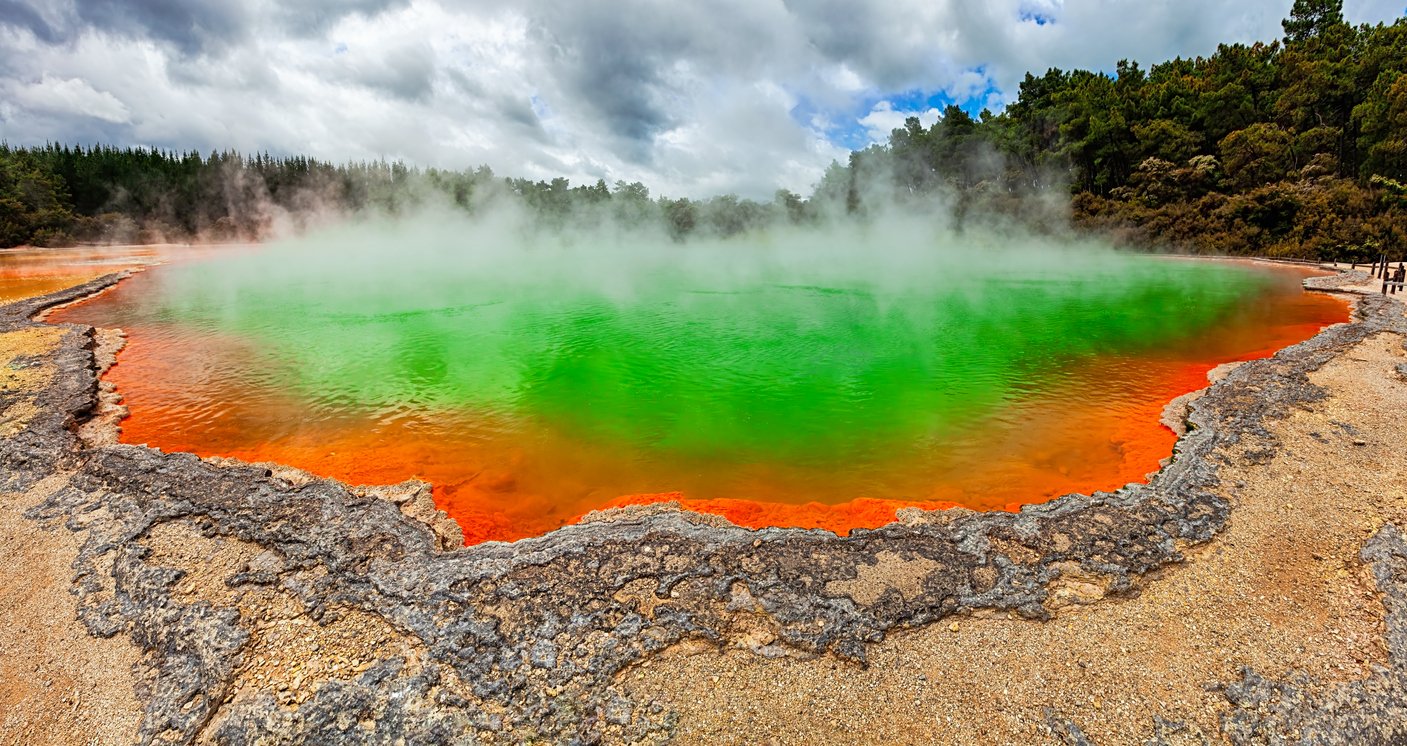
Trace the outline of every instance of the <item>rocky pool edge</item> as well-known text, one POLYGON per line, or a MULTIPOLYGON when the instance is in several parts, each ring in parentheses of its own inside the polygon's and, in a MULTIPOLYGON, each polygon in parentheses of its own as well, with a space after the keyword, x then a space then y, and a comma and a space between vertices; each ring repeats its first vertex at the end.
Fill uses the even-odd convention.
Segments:
MULTIPOLYGON (((94 416, 100 396, 93 329, 68 325, 60 346, 32 364, 52 366, 57 373, 35 397, 41 412, 17 435, 0 442, 0 491, 22 491, 57 473, 67 482, 29 515, 85 534, 75 566, 80 616, 93 635, 127 635, 147 652, 139 682, 146 702, 140 741, 165 742, 347 739, 451 742, 470 729, 505 740, 597 741, 668 738, 671 714, 628 699, 611 684, 616 673, 665 648, 689 640, 749 648, 762 655, 835 655, 863 666, 867 646, 894 629, 926 625, 953 614, 1007 614, 1045 620, 1066 606, 1134 592, 1159 570, 1182 561, 1185 548, 1212 540, 1230 518, 1231 505, 1216 493, 1220 463, 1229 458, 1268 458, 1276 445, 1263 423, 1322 396, 1306 375, 1364 339, 1382 332, 1407 333, 1400 302, 1380 296, 1359 296, 1354 319, 1267 359, 1243 364, 1190 405, 1173 462, 1148 482, 1111 493, 1067 496, 1014 514, 904 511, 899 523, 842 537, 819 530, 738 528, 719 519, 657 507, 613 513, 533 539, 447 550, 425 523, 407 516, 393 503, 328 480, 290 480, 262 467, 220 463, 128 445, 86 446, 75 434, 76 425, 94 416), (175 591, 185 573, 160 566, 142 544, 155 528, 176 521, 259 549, 258 561, 223 582, 292 600, 313 622, 326 625, 349 613, 375 615, 413 643, 419 655, 380 657, 358 676, 322 682, 297 708, 284 707, 271 693, 231 698, 231 687, 257 628, 260 609, 189 600, 175 591)), ((1365 734, 1401 708, 1407 635, 1407 544, 1390 524, 1364 547, 1384 596, 1391 667, 1343 692, 1259 679, 1253 672, 1226 690, 1234 707, 1225 734, 1252 733, 1271 703, 1300 702, 1273 716, 1306 719, 1301 730, 1365 734)), ((43 309, 97 292, 121 278, 110 276, 72 289, 0 307, 0 334, 23 328, 43 309)), ((1350 274, 1305 281, 1311 289, 1330 290, 1367 279, 1350 274)), ((1051 712, 1058 731, 1079 739, 1079 725, 1051 712)))

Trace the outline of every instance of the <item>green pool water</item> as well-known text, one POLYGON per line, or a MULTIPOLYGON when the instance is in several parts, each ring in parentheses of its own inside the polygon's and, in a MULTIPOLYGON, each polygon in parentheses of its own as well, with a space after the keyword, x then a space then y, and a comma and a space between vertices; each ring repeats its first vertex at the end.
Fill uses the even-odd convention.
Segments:
POLYGON ((252 343, 259 360, 224 374, 295 393, 331 415, 347 409, 389 414, 406 410, 472 412, 489 430, 540 427, 636 449, 740 460, 826 461, 928 447, 1005 405, 1059 383, 1077 360, 1096 355, 1141 353, 1197 336, 1265 288, 1270 280, 1247 268, 1070 249, 1037 258, 978 245, 971 256, 910 257, 885 267, 883 250, 819 252, 813 265, 802 247, 658 246, 656 256, 584 246, 491 247, 417 246, 366 246, 366 235, 335 236, 164 269, 151 289, 123 304, 115 322, 123 326, 172 326, 187 334, 232 334, 252 343))
POLYGON ((1126 419, 1157 432, 1157 407, 1196 384, 1206 368, 1260 349, 1266 339, 1298 339, 1342 310, 1302 303, 1299 276, 1239 264, 1175 260, 1004 236, 864 228, 760 235, 746 241, 682 244, 636 236, 549 236, 516 230, 401 223, 356 225, 246 250, 223 251, 147 271, 57 318, 126 329, 131 343, 111 375, 133 410, 123 440, 206 454, 288 462, 354 482, 398 481, 413 475, 434 481, 441 504, 466 525, 484 516, 486 538, 532 536, 621 495, 679 490, 691 497, 838 504, 862 495, 898 501, 972 494, 976 506, 991 507, 1076 489, 1111 489, 1156 467, 1163 441, 1121 429, 1126 419))

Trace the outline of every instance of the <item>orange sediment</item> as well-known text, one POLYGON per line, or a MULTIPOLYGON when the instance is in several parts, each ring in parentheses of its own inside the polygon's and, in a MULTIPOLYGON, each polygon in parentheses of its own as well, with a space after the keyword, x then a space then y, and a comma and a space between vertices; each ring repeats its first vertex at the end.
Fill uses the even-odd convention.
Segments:
POLYGON ((122 442, 258 462, 279 462, 354 484, 390 484, 417 477, 431 483, 436 503, 463 527, 467 544, 539 536, 598 509, 675 501, 688 510, 719 515, 741 526, 819 528, 841 534, 891 523, 900 508, 1014 510, 1073 492, 1107 491, 1147 479, 1173 451, 1176 435, 1161 423, 1162 408, 1174 398, 1206 386, 1208 371, 1224 363, 1266 356, 1313 336, 1322 326, 1347 320, 1347 303, 1326 295, 1302 294, 1284 321, 1213 332, 1201 354, 1150 352, 1145 359, 1089 360, 1004 420, 974 423, 962 453, 897 459, 884 465, 885 488, 870 488, 869 477, 841 464, 806 473, 762 464, 734 468, 721 477, 712 464, 679 460, 658 463, 603 443, 537 430, 483 436, 485 426, 466 413, 409 411, 367 416, 326 415, 288 391, 254 391, 220 378, 214 359, 257 359, 255 345, 232 336, 190 338, 129 328, 130 342, 106 376, 124 396, 132 414, 122 424, 122 442), (1086 397, 1090 383, 1117 388, 1117 397, 1086 397), (1137 385, 1117 380, 1136 367, 1137 385))
MULTIPOLYGON (((1173 451, 1176 435, 1159 421, 1163 408, 1171 399, 1206 386, 1208 371, 1229 360, 1143 362, 1157 368, 1158 386, 1141 392, 1140 401, 1124 407, 1116 417, 1101 408, 1070 400, 1016 428, 993 428, 983 447, 1000 456, 941 474, 915 499, 882 499, 862 496, 837 502, 804 501, 766 481, 735 486, 740 497, 695 498, 681 489, 612 495, 591 488, 594 475, 575 473, 570 465, 596 460, 604 469, 626 470, 640 465, 614 463, 609 452, 580 452, 581 445, 555 444, 559 454, 526 458, 527 444, 498 444, 487 450, 483 443, 423 435, 412 421, 367 427, 365 423, 329 423, 300 427, 297 434, 250 442, 252 423, 273 418, 292 402, 260 402, 267 412, 250 411, 229 421, 233 432, 173 432, 163 425, 181 417, 145 403, 145 397, 163 398, 152 386, 174 389, 196 385, 200 370, 177 370, 170 361, 188 359, 163 345, 149 346, 136 337, 108 376, 127 396, 133 415, 123 422, 122 442, 160 444, 162 448, 260 462, 283 463, 354 484, 386 484, 416 477, 431 482, 436 503, 463 527, 467 544, 528 538, 576 521, 592 510, 675 501, 687 510, 719 515, 738 525, 757 528, 778 526, 825 529, 843 535, 857 528, 876 528, 894 521, 897 510, 910 507, 929 511, 954 507, 1011 511, 1073 492, 1105 491, 1147 479, 1173 451), (562 473, 544 473, 526 463, 563 463, 562 473), (139 382, 128 377, 129 371, 140 370, 147 381, 139 382)), ((1313 335, 1320 325, 1290 326, 1238 360, 1263 357, 1313 335)), ((669 484, 674 475, 643 471, 616 481, 642 485, 669 484)))
POLYGON ((23 248, 0 251, 0 304, 48 294, 87 282, 107 274, 150 264, 161 255, 156 247, 127 246, 123 247, 89 247, 54 249, 23 248))

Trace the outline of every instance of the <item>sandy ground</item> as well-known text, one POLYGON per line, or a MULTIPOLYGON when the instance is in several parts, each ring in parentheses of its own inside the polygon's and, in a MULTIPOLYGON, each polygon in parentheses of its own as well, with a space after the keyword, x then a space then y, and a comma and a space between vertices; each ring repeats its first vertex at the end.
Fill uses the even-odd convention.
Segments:
POLYGON ((1229 530, 1150 583, 1138 598, 1108 600, 1062 613, 1052 622, 972 618, 899 634, 873 648, 868 669, 824 658, 796 660, 681 650, 626 671, 620 683, 630 691, 681 713, 677 732, 680 743, 1057 743, 1044 717, 1048 707, 1074 718, 1096 744, 1140 743, 1155 733, 1155 716, 1188 725, 1169 740, 1218 741, 1218 722, 1226 703, 1214 684, 1238 679, 1244 665, 1276 678, 1296 669, 1324 681, 1355 680, 1386 659, 1381 637, 1383 609, 1357 552, 1384 520, 1407 527, 1407 454, 1402 449, 1407 386, 1393 368, 1404 361, 1402 338, 1383 333, 1310 377, 1331 396, 1271 427, 1284 446, 1267 464, 1246 459, 1224 472, 1227 485, 1245 484, 1234 492, 1229 530))
MULTIPOLYGON (((42 531, 21 515, 28 501, 13 495, 0 495, 0 564, 9 569, 7 581, 0 588, 0 625, 6 631, 0 637, 0 744, 115 744, 132 742, 142 710, 134 692, 133 668, 141 655, 125 636, 103 639, 93 638, 77 619, 75 601, 69 589, 73 572, 69 563, 78 550, 78 537, 61 527, 42 531)), ((36 491, 27 497, 39 499, 44 491, 36 491)))
MULTIPOLYGON (((1218 722, 1226 703, 1215 684, 1237 679, 1245 666, 1276 678, 1297 670, 1324 682, 1354 680, 1383 661, 1382 608, 1357 553, 1369 535, 1386 521, 1407 527, 1407 456, 1402 449, 1407 386, 1395 367, 1405 362, 1402 337, 1381 333, 1310 376, 1329 396, 1270 426, 1282 446, 1267 459, 1263 443, 1246 442, 1221 474, 1233 504, 1231 525, 1209 543, 1190 551, 1188 561, 1144 583, 1141 595, 1066 607, 1052 622, 967 617, 897 634, 870 648, 868 668, 823 657, 771 659, 704 646, 681 646, 622 672, 616 683, 635 698, 679 713, 673 732, 679 743, 1055 743, 1046 708, 1075 719, 1096 744, 1140 743, 1156 733, 1175 743, 1219 742, 1218 722), (1159 718, 1187 724, 1179 730, 1159 718)), ((43 526, 22 515, 65 482, 60 474, 24 494, 0 493, 0 630, 0 744, 125 744, 136 740, 141 706, 135 691, 141 653, 124 634, 98 640, 77 621, 76 599, 69 591, 80 538, 59 525, 43 526)), ((274 688, 282 705, 305 699, 304 681, 325 678, 404 641, 395 630, 353 614, 314 630, 274 600, 252 590, 229 602, 261 620, 229 691, 211 696, 239 699, 245 689, 274 688)), ((222 581, 232 568, 260 565, 261 555, 236 541, 207 541, 175 524, 140 540, 167 565, 187 570, 180 593, 219 602, 232 592, 222 581)), ((58 342, 57 329, 0 333, 0 385, 9 393, 40 387, 48 372, 23 361, 58 342)), ((0 402, 0 436, 35 414, 33 402, 14 396, 0 402)))
MULTIPOLYGON (((0 565, 6 578, 0 584, 0 712, 0 745, 131 743, 142 711, 134 691, 134 667, 141 655, 124 634, 108 639, 93 638, 78 620, 76 600, 70 591, 74 560, 82 538, 60 526, 43 528, 22 515, 66 482, 60 475, 23 494, 0 492, 0 565)), ((52 371, 23 365, 23 359, 59 342, 60 329, 38 329, 0 335, 0 385, 7 393, 27 389, 41 383, 52 371)), ((20 399, 0 408, 0 436, 34 414, 33 403, 20 399)))

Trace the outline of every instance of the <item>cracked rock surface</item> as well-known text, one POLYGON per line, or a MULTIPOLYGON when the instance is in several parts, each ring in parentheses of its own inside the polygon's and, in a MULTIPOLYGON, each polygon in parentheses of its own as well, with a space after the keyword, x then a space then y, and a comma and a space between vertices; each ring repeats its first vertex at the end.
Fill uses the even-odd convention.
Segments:
MULTIPOLYGON (((1147 484, 1089 496, 1071 495, 1014 513, 904 511, 898 524, 841 537, 820 530, 748 529, 662 506, 612 511, 535 539, 446 550, 445 535, 380 493, 272 469, 79 439, 76 426, 96 416, 100 396, 93 329, 59 325, 55 343, 43 352, 0 361, 14 370, 46 370, 41 382, 0 393, 0 413, 10 413, 0 443, 0 493, 24 493, 47 479, 58 484, 29 514, 38 530, 72 530, 82 537, 73 580, 80 620, 95 637, 128 637, 142 652, 136 687, 143 709, 137 743, 457 743, 471 737, 494 742, 665 742, 677 734, 673 710, 635 696, 618 682, 621 672, 660 652, 685 644, 747 650, 759 656, 830 656, 850 666, 865 666, 871 646, 897 630, 923 627, 955 615, 1002 614, 1039 623, 1069 607, 1138 594, 1153 574, 1182 562, 1188 549, 1214 540, 1234 517, 1220 480, 1229 453, 1245 440, 1266 441, 1268 423, 1324 396, 1307 375, 1375 334, 1407 332, 1399 302, 1368 295, 1358 302, 1358 318, 1270 358, 1241 365, 1188 407, 1188 428, 1171 463, 1147 484)), ((1383 592, 1390 663, 1365 682, 1330 688, 1247 675, 1225 691, 1235 710, 1225 721, 1225 737, 1238 742, 1271 742, 1287 731, 1335 744, 1347 733, 1380 743, 1401 737, 1407 648, 1407 559, 1401 534, 1389 524, 1362 550, 1383 592)), ((27 333, 43 308, 85 296, 121 279, 113 275, 61 293, 0 307, 0 334, 27 333)), ((1079 718, 1051 711, 1046 735, 1084 743, 1079 718)))

